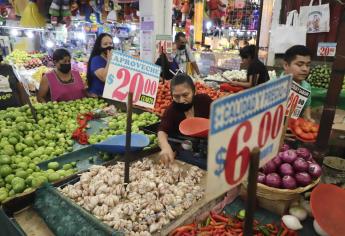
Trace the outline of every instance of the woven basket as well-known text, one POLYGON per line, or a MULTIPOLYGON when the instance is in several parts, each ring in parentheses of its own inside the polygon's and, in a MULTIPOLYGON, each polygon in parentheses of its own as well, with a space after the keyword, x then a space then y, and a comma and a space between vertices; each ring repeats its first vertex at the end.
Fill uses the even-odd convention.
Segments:
MULTIPOLYGON (((258 183, 256 197, 257 195, 257 202, 259 206, 268 210, 276 213, 282 215, 287 211, 291 203, 300 199, 300 194, 307 191, 312 188, 319 183, 320 179, 319 177, 309 185, 291 190, 287 189, 280 189, 267 186, 263 184, 258 183)), ((243 182, 241 189, 241 196, 246 196, 247 188, 247 182, 243 182)))

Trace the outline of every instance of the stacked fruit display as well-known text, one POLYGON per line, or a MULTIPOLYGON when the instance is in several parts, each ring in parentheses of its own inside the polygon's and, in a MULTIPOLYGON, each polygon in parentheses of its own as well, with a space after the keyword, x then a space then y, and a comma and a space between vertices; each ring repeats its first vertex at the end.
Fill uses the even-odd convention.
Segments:
POLYGON ((331 68, 327 65, 317 65, 310 71, 310 75, 308 76, 307 81, 308 82, 310 83, 312 87, 322 88, 326 88, 327 89, 329 84, 331 72, 331 68))
POLYGON ((5 57, 4 61, 6 62, 4 63, 12 63, 17 65, 21 65, 28 61, 30 59, 30 55, 27 52, 20 50, 15 49, 15 50, 5 57))
MULTIPOLYGON (((126 124, 127 116, 125 113, 121 113, 116 116, 111 118, 108 123, 108 127, 102 129, 100 133, 91 135, 88 141, 91 144, 97 143, 106 139, 114 135, 120 135, 126 133, 126 124)), ((159 121, 158 117, 151 113, 145 112, 141 114, 132 114, 132 133, 144 134, 144 132, 140 131, 139 127, 147 126, 155 123, 159 121)), ((156 147, 158 143, 156 135, 152 134, 147 136, 150 138, 150 145, 146 148, 151 148, 156 147)))
POLYGON ((53 67, 54 65, 52 57, 49 55, 44 55, 41 59, 44 66, 49 67, 53 67))
MULTIPOLYGON (((169 105, 172 103, 172 99, 170 89, 170 82, 165 82, 164 84, 160 82, 159 86, 155 104, 154 111, 157 114, 161 116, 169 105)), ((220 97, 225 96, 222 93, 211 88, 200 82, 195 82, 196 92, 198 94, 207 94, 214 100, 218 99, 220 97)))
POLYGON ((40 82, 42 78, 43 75, 50 70, 51 70, 51 69, 45 66, 40 66, 40 68, 39 66, 33 74, 32 77, 35 81, 40 82))
POLYGON ((41 60, 38 58, 33 58, 24 63, 25 70, 26 69, 33 69, 39 67, 43 65, 41 60))
POLYGON ((106 105, 102 100, 88 98, 71 102, 50 102, 46 104, 35 104, 39 123, 35 123, 28 106, 24 106, 19 108, 9 108, 0 112, 0 188, 4 187, 8 190, 0 189, 0 202, 9 197, 24 190, 22 186, 23 181, 18 179, 21 178, 27 181, 27 177, 36 172, 41 172, 36 164, 62 154, 73 150, 73 142, 70 135, 77 126, 76 119, 77 114, 93 110, 98 108, 102 108, 106 105), (16 188, 11 192, 12 186, 18 183, 11 177, 16 176, 20 187, 16 188))

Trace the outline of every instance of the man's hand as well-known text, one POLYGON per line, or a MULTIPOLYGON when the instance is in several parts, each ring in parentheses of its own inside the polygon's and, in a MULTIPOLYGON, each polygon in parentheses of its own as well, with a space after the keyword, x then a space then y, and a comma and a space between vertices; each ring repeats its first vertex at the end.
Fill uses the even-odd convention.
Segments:
POLYGON ((167 165, 174 161, 175 159, 175 155, 177 154, 175 154, 170 146, 166 146, 168 147, 164 147, 159 154, 161 162, 166 165, 167 165))

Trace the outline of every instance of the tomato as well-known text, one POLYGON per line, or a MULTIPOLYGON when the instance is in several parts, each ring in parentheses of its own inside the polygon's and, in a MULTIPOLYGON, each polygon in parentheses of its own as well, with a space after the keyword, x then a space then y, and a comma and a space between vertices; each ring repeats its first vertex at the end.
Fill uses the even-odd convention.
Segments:
POLYGON ((294 128, 295 133, 299 136, 303 133, 304 133, 302 129, 301 128, 297 126, 297 127, 294 128))
POLYGON ((311 131, 310 126, 309 126, 306 124, 305 124, 301 127, 303 131, 308 133, 309 132, 311 131))

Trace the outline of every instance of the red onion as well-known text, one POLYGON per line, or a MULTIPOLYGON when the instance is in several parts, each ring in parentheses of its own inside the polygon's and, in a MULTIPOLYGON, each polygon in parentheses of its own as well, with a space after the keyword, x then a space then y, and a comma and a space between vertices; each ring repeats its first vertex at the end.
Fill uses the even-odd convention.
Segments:
POLYGON ((258 174, 258 182, 264 184, 265 184, 266 176, 264 173, 260 172, 258 174))
POLYGON ((287 175, 283 177, 282 180, 282 187, 285 189, 295 189, 297 186, 296 180, 291 176, 287 175))
POLYGON ((305 172, 300 172, 295 175, 295 178, 299 186, 303 186, 303 187, 308 185, 310 184, 312 180, 309 174, 305 172))
POLYGON ((267 175, 266 176, 266 180, 265 184, 268 186, 272 187, 279 188, 281 184, 281 177, 276 173, 271 173, 267 175))
POLYGON ((312 163, 310 164, 309 165, 308 172, 310 175, 312 177, 316 179, 317 178, 320 176, 321 176, 322 172, 322 170, 320 166, 316 163, 312 163))
POLYGON ((273 158, 272 161, 276 166, 280 166, 282 163, 282 161, 280 157, 278 156, 277 156, 273 158))
POLYGON ((281 148, 280 147, 280 152, 283 152, 289 150, 290 148, 288 144, 283 144, 281 148))
POLYGON ((273 161, 269 161, 266 165, 263 166, 263 173, 267 175, 267 174, 275 172, 277 167, 273 161))
POLYGON ((293 149, 289 150, 288 150, 283 153, 281 157, 282 161, 286 163, 292 163, 297 159, 297 155, 295 151, 296 150, 291 150, 293 149))
POLYGON ((309 158, 310 154, 311 155, 309 150, 306 148, 298 148, 296 151, 297 156, 305 159, 309 158))
POLYGON ((290 176, 294 175, 294 170, 292 166, 288 163, 284 163, 280 166, 279 170, 282 176, 288 175, 292 175, 290 176))
POLYGON ((302 158, 298 158, 294 161, 293 165, 294 169, 298 172, 303 172, 308 170, 309 165, 306 161, 306 160, 302 158))

